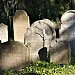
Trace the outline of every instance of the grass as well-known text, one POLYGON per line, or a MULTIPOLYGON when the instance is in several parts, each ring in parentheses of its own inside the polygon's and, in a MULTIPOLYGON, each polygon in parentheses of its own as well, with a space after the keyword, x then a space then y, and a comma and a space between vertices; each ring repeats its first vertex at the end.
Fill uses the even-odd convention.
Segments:
POLYGON ((7 70, 3 70, 2 73, 3 71, 3 75, 75 75, 75 65, 73 64, 74 65, 70 64, 64 64, 60 65, 52 63, 50 63, 43 61, 36 61, 34 62, 30 62, 32 63, 28 66, 23 68, 19 71, 7 70))
POLYGON ((71 63, 69 64, 56 64, 44 61, 36 61, 34 62, 32 61, 29 66, 25 67, 23 67, 20 71, 16 71, 8 69, 2 70, 3 75, 75 75, 75 55, 72 55, 71 58, 71 63))

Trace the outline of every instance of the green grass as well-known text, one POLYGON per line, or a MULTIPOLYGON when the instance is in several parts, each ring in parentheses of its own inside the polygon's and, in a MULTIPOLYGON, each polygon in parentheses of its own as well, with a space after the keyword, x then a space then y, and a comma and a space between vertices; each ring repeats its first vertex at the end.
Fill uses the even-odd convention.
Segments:
POLYGON ((7 70, 8 69, 2 70, 3 74, 4 75, 75 75, 75 55, 73 55, 71 56, 71 60, 70 64, 63 64, 59 65, 61 64, 56 64, 48 62, 42 61, 36 61, 34 62, 32 61, 29 66, 23 68, 19 71, 9 70, 11 69, 7 70))
POLYGON ((3 75, 75 75, 75 65, 73 64, 74 65, 68 64, 59 65, 51 63, 50 63, 43 61, 37 61, 35 62, 31 62, 29 66, 23 68, 19 71, 7 70, 3 70, 2 73, 3 71, 3 75))

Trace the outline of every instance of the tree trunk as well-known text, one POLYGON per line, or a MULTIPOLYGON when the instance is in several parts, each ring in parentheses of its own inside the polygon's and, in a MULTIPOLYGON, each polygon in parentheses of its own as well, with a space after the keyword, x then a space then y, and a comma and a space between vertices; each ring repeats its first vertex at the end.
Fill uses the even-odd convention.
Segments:
POLYGON ((73 10, 75 10, 75 0, 71 0, 71 5, 73 10))

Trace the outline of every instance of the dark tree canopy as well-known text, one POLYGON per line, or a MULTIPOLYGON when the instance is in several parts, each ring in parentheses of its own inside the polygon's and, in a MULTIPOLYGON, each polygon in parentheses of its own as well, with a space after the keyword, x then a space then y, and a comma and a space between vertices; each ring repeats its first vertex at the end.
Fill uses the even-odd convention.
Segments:
POLYGON ((26 10, 28 14, 30 17, 31 19, 32 17, 31 21, 32 21, 44 18, 49 18, 51 16, 47 14, 51 13, 50 12, 49 8, 50 10, 50 6, 48 5, 50 5, 50 1, 48 0, 19 0, 18 5, 18 9, 22 9, 26 10))
POLYGON ((22 9, 26 10, 29 16, 30 16, 30 20, 33 22, 39 19, 47 18, 55 21, 58 19, 60 19, 61 15, 67 10, 70 9, 70 1, 68 0, 19 0, 18 5, 18 9, 22 9))
MULTIPOLYGON (((56 21, 59 19, 60 19, 61 16, 65 11, 70 9, 70 1, 68 0, 15 0, 16 1, 18 1, 17 5, 17 9, 25 10, 28 14, 30 18, 30 22, 32 23, 37 20, 45 18, 56 21)), ((4 1, 0 0, 0 10, 2 10, 3 12, 4 6, 3 8, 4 4, 3 6, 3 2, 4 1)), ((5 0, 6 1, 12 1, 10 2, 14 1, 14 0, 5 0)))

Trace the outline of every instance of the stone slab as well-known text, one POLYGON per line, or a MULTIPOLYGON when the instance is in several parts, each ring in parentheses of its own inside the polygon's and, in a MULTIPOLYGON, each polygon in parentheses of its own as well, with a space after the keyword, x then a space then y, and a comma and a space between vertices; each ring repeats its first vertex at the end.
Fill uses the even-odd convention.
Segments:
POLYGON ((75 54, 75 10, 69 10, 67 11, 62 15, 61 20, 62 24, 62 28, 61 31, 62 29, 66 31, 67 33, 66 32, 67 37, 64 37, 68 39, 67 40, 69 43, 73 54, 75 54))
POLYGON ((43 20, 39 20, 35 22, 31 25, 31 29, 35 31, 33 32, 40 34, 43 38, 44 36, 44 40, 45 42, 44 47, 48 47, 48 44, 50 44, 52 39, 55 34, 54 26, 52 22, 48 19, 41 19, 43 20))
POLYGON ((0 48, 1 49, 3 50, 0 50, 0 69, 11 69, 18 70, 29 64, 30 60, 30 53, 29 48, 28 48, 23 44, 17 41, 9 41, 11 42, 7 42, 0 45, 2 45, 2 48, 0 48))
POLYGON ((30 27, 29 17, 25 11, 23 10, 17 10, 13 18, 13 22, 14 34, 14 40, 17 41, 24 43, 24 34, 26 31, 26 29, 30 27))
POLYGON ((47 19, 42 19, 44 20, 39 20, 33 23, 29 29, 27 31, 25 35, 25 45, 29 43, 31 44, 31 55, 30 53, 31 57, 30 55, 32 61, 39 60, 39 54, 38 56, 39 49, 40 51, 43 47, 47 47, 48 52, 49 50, 48 49, 49 45, 51 42, 54 32, 53 25, 51 21, 47 19))
POLYGON ((66 42, 61 41, 63 42, 59 41, 61 42, 56 42, 54 39, 52 43, 51 42, 50 51, 50 62, 52 62, 58 64, 65 64, 70 63, 71 59, 71 52, 69 44, 66 42))
POLYGON ((0 25, 0 37, 1 43, 7 42, 8 40, 8 26, 2 23, 0 25))

